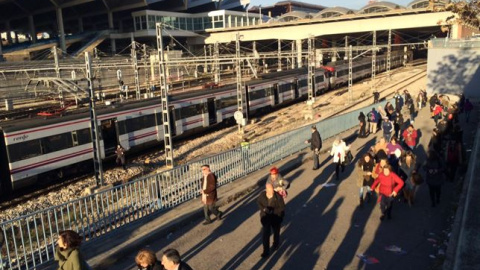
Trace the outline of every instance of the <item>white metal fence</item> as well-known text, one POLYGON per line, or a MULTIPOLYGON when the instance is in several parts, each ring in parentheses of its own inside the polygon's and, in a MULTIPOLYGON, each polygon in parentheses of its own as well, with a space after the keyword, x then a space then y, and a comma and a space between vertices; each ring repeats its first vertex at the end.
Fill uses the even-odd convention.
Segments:
MULTIPOLYGON (((0 269, 31 269, 43 264, 52 260, 57 236, 59 231, 70 229, 80 232, 87 241, 94 241, 98 236, 106 234, 122 226, 126 226, 131 222, 160 211, 166 210, 194 198, 200 194, 201 165, 208 163, 219 179, 219 185, 223 185, 298 152, 309 146, 303 142, 311 136, 310 126, 306 126, 249 145, 248 149, 238 148, 186 164, 152 176, 147 176, 116 187, 53 207, 16 218, 0 224, 0 269)), ((337 135, 358 125, 358 116, 360 111, 366 113, 371 110, 371 106, 321 121, 315 124, 321 135, 323 140, 337 135)), ((374 106, 385 106, 385 101, 374 106)))

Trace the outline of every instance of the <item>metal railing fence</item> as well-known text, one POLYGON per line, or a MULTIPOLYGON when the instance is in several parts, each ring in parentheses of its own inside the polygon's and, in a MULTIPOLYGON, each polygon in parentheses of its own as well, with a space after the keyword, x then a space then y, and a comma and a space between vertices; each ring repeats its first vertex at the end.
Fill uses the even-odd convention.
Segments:
MULTIPOLYGON (((165 210, 197 197, 200 193, 201 165, 208 164, 218 177, 220 185, 225 185, 237 179, 309 147, 304 140, 311 138, 311 126, 305 126, 249 145, 248 149, 238 148, 192 162, 152 176, 147 176, 113 188, 52 207, 0 223, 0 269, 31 269, 53 260, 54 249, 59 231, 70 229, 80 232, 86 241, 91 241, 118 228, 156 212, 165 210)), ((371 106, 320 121, 315 124, 321 135, 323 140, 333 137, 358 125, 358 116, 360 111, 366 113, 371 110, 371 106)), ((375 105, 385 106, 386 101, 375 105)), ((331 146, 323 145, 324 149, 331 146)))

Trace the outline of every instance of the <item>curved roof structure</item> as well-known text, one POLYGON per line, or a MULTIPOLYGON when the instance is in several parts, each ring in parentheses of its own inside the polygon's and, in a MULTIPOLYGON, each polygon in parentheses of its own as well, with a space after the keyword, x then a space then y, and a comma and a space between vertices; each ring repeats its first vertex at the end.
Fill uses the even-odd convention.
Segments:
POLYGON ((311 17, 308 13, 300 11, 293 11, 282 15, 282 16, 279 17, 277 21, 283 22, 292 21, 300 19, 304 19, 311 18, 311 17))
MULTIPOLYGON (((426 8, 429 6, 429 0, 415 0, 411 2, 407 5, 407 8, 413 9, 426 8)), ((450 1, 446 0, 438 0, 438 3, 435 4, 446 4, 450 1)))
POLYGON ((354 14, 355 12, 356 11, 347 8, 341 7, 329 7, 331 8, 327 8, 317 13, 312 17, 315 18, 325 18, 336 17, 349 14, 354 14))
POLYGON ((402 6, 394 3, 383 1, 381 2, 375 2, 368 5, 364 7, 357 12, 358 14, 375 13, 387 12, 392 10, 399 9, 404 9, 406 8, 402 6))

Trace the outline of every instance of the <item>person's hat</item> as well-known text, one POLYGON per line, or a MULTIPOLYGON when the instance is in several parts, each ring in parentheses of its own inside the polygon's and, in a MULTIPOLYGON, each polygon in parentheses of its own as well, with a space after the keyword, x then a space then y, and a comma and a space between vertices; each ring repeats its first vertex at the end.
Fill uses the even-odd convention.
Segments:
POLYGON ((278 168, 274 167, 273 166, 270 170, 270 174, 278 174, 278 168))

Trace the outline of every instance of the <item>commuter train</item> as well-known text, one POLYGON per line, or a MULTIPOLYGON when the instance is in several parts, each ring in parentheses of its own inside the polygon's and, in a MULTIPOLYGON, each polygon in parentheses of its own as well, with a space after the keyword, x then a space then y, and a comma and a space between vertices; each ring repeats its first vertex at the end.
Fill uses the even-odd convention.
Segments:
MULTIPOLYGON (((37 118, 11 121, 0 124, 0 194, 35 184, 40 181, 45 182, 65 177, 91 169, 93 152, 88 109, 82 109, 72 114, 54 118, 37 118)), ((160 143, 163 139, 162 113, 159 98, 154 99, 99 106, 97 110, 100 139, 101 158, 106 159, 114 157, 117 144, 121 144, 127 151, 134 151, 160 143)), ((236 84, 215 89, 190 92, 171 95, 169 105, 172 133, 174 137, 186 136, 226 121, 231 121, 237 108, 237 99, 236 84)), ((306 98, 308 94, 308 72, 305 68, 294 70, 265 74, 260 79, 247 82, 243 90, 246 98, 246 111, 251 116, 279 106, 283 106, 306 98)), ((314 76, 314 88, 317 96, 346 82, 348 74, 348 65, 342 64, 336 66, 317 69, 314 76)), ((371 75, 371 58, 366 57, 353 62, 353 80, 357 80, 371 75)), ((391 62, 391 68, 402 66, 403 55, 393 55, 391 62)), ((378 72, 384 71, 386 67, 385 56, 378 56, 376 66, 378 72)))

